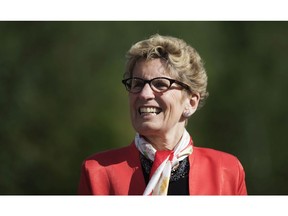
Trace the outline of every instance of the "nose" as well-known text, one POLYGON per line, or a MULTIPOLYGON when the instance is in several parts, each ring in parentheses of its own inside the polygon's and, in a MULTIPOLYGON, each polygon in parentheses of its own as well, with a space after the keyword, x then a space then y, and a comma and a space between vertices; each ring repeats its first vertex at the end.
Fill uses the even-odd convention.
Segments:
POLYGON ((141 91, 139 92, 139 96, 146 99, 153 98, 155 97, 154 92, 151 88, 149 84, 147 82, 143 87, 141 91))

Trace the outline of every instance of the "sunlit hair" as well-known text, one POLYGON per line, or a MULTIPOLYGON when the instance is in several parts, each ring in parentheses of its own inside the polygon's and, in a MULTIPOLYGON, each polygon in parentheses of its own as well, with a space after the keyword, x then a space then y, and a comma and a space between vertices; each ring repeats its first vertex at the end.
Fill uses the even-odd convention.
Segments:
POLYGON ((157 58, 161 58, 167 62, 167 71, 170 76, 188 85, 192 93, 196 93, 196 92, 200 94, 200 99, 198 107, 199 108, 203 106, 205 101, 208 96, 207 87, 207 75, 201 58, 197 51, 183 40, 181 39, 169 36, 163 36, 158 34, 154 34, 148 39, 140 41, 134 44, 130 49, 127 54, 127 58, 126 69, 124 74, 124 78, 132 77, 133 70, 135 65, 138 60, 143 59, 149 60, 157 58))

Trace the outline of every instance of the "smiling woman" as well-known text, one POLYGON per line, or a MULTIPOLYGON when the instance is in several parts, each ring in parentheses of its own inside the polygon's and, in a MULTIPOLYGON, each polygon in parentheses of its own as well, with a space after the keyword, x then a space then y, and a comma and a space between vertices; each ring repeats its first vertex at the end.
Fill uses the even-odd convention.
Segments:
POLYGON ((199 55, 196 50, 181 39, 169 36, 154 35, 147 39, 134 44, 128 52, 126 70, 122 81, 128 92, 131 121, 136 134, 130 145, 120 148, 94 154, 83 161, 81 177, 78 190, 79 194, 108 195, 232 195, 246 195, 245 173, 241 164, 235 156, 224 152, 206 148, 196 147, 193 142, 192 137, 186 129, 189 117, 201 107, 208 96, 207 87, 207 75, 199 55))

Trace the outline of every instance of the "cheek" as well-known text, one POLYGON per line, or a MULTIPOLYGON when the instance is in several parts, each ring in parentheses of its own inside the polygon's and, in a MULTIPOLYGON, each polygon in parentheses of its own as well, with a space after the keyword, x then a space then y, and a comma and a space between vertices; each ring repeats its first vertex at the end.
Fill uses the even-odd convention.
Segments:
POLYGON ((183 112, 183 110, 182 106, 179 105, 181 104, 173 104, 175 105, 171 105, 171 107, 169 109, 169 116, 172 118, 177 118, 178 120, 179 116, 181 116, 183 112))
POLYGON ((183 105, 184 104, 178 104, 178 105, 174 107, 172 117, 173 115, 172 119, 178 122, 183 121, 183 113, 185 109, 183 105))
POLYGON ((184 102, 181 96, 180 98, 179 95, 174 95, 169 98, 169 103, 167 105, 167 111, 172 114, 174 115, 178 115, 178 114, 183 112, 184 106, 184 102))

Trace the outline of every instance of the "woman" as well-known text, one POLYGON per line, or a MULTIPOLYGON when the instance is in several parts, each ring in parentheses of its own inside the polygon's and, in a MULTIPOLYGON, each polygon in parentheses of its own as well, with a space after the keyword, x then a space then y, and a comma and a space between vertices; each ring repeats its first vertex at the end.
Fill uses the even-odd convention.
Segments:
POLYGON ((196 50, 182 40, 174 37, 157 35, 134 44, 128 52, 126 70, 122 81, 129 93, 130 113, 132 125, 136 132, 135 137, 131 144, 125 147, 98 153, 86 159, 83 164, 78 193, 96 195, 235 195, 246 195, 245 173, 241 164, 236 157, 230 154, 206 148, 202 148, 194 146, 192 139, 185 127, 190 116, 203 105, 208 95, 206 90, 207 84, 207 76, 200 57, 196 50))

